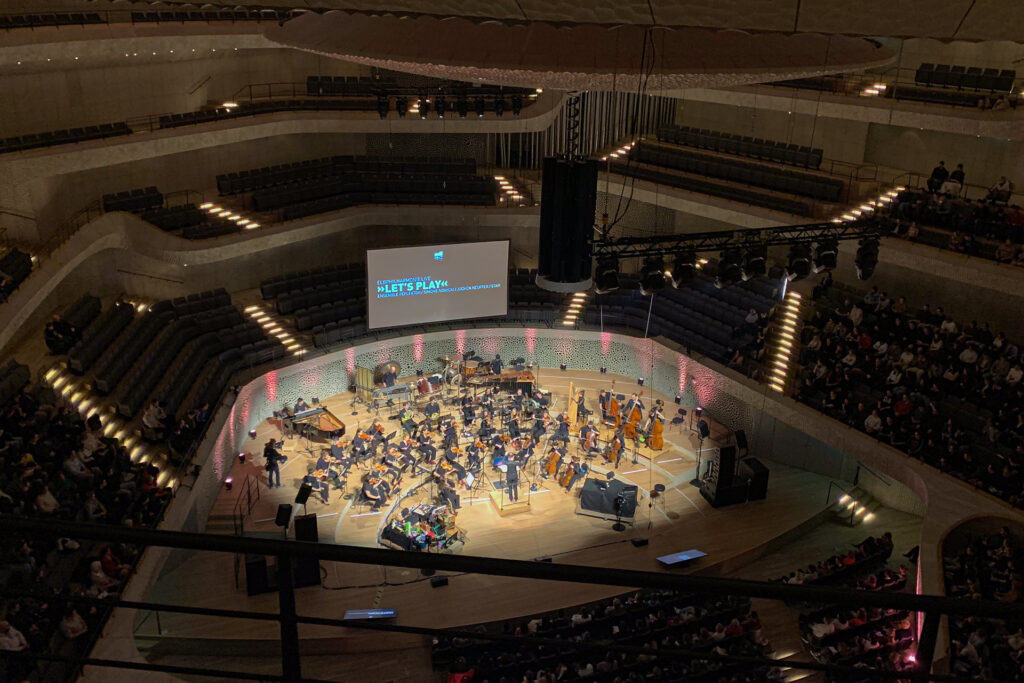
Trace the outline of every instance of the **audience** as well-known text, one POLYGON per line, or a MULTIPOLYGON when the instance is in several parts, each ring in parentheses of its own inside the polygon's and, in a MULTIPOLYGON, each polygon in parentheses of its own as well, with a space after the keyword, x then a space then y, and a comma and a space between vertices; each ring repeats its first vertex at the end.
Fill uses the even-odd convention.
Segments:
MULTIPOLYGON (((996 534, 969 539, 956 551, 957 544, 947 539, 944 560, 947 596, 971 600, 983 599, 1023 603, 1021 589, 1024 554, 1020 548, 1020 539, 1012 534, 1007 526, 996 534)), ((952 674, 966 678, 982 677, 991 680, 1024 681, 1024 606, 1021 603, 1020 618, 1014 621, 984 620, 971 617, 949 617, 949 630, 952 674)))
MULTIPOLYGON (((86 421, 76 412, 25 389, 0 407, 0 513, 147 527, 158 523, 171 490, 156 484, 159 471, 150 464, 133 463, 126 448, 117 439, 104 436, 101 422, 96 415, 86 421)), ((0 550, 0 577, 6 587, 24 592, 24 597, 6 600, 0 608, 6 621, 0 624, 0 648, 40 650, 80 656, 89 650, 91 634, 98 634, 108 610, 85 609, 66 604, 62 597, 114 595, 122 588, 131 571, 138 551, 129 547, 90 543, 84 545, 67 538, 56 540, 23 535, 0 550)), ((0 662, 0 680, 20 680, 35 676, 31 660, 0 662)), ((39 669, 61 665, 42 662, 39 669)))
MULTIPOLYGON (((482 631, 560 639, 569 645, 613 638, 616 643, 653 649, 666 648, 695 650, 724 655, 763 657, 772 650, 763 637, 760 621, 746 598, 718 599, 667 591, 644 591, 541 615, 480 627, 482 631)), ((549 646, 454 638, 434 642, 434 666, 449 669, 449 681, 546 682, 581 679, 622 682, 693 680, 713 682, 726 681, 749 683, 782 680, 782 672, 775 668, 697 660, 687 661, 675 657, 662 660, 655 655, 631 655, 598 649, 558 648, 549 646)))
POLYGON ((843 422, 1019 507, 1024 507, 1024 484, 1019 477, 1024 460, 1024 371, 1019 347, 985 325, 973 321, 961 327, 939 307, 924 306, 915 313, 901 314, 879 301, 872 305, 873 293, 868 294, 862 308, 848 298, 835 306, 826 306, 824 296, 803 332, 802 370, 794 396, 843 422))

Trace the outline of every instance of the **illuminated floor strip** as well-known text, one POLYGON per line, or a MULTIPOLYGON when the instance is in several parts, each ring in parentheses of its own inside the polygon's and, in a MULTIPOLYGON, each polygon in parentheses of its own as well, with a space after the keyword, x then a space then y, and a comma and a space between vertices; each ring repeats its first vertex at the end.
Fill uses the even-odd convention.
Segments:
POLYGON ((200 209, 207 212, 211 217, 234 222, 240 227, 247 230, 259 228, 260 224, 242 214, 218 205, 212 202, 206 202, 200 205, 200 209))
POLYGON ((773 390, 781 393, 785 391, 789 379, 794 352, 798 347, 797 341, 798 337, 797 323, 801 317, 801 306, 802 296, 795 291, 789 289, 784 300, 782 313, 778 314, 777 328, 775 336, 775 346, 770 359, 770 375, 767 381, 773 390))
POLYGON ((502 194, 503 199, 518 203, 527 198, 524 190, 516 186, 514 179, 509 181, 505 176, 495 175, 494 179, 498 184, 502 194))
MULTIPOLYGON (((44 375, 44 380, 86 419, 102 412, 96 398, 91 395, 89 387, 84 384, 84 379, 72 375, 59 365, 54 365, 44 375)), ((166 461, 166 454, 155 454, 143 446, 135 435, 127 432, 128 427, 122 420, 114 416, 104 417, 103 436, 116 438, 128 450, 131 461, 137 463, 149 463, 158 455, 162 455, 166 461)), ((158 486, 170 486, 173 490, 177 485, 179 480, 170 476, 169 472, 165 470, 159 473, 157 479, 158 486)))
POLYGON ((569 297, 564 311, 563 311, 561 324, 566 327, 574 327, 582 318, 586 306, 587 292, 578 292, 573 294, 569 297))
POLYGON ((300 357, 307 353, 308 349, 299 342, 290 334, 282 328, 282 322, 271 313, 258 304, 245 307, 244 312, 261 326, 268 335, 274 336, 295 356, 300 357))

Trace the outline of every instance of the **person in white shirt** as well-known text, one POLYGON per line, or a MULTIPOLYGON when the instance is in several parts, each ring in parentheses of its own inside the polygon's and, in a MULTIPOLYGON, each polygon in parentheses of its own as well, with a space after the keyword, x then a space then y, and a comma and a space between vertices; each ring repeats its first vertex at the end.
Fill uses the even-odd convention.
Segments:
POLYGON ((966 365, 974 365, 978 359, 978 354, 976 349, 972 345, 968 345, 961 353, 959 356, 959 360, 966 365))
POLYGON ((871 412, 871 414, 866 417, 864 423, 865 430, 870 434, 876 433, 881 429, 882 421, 876 409, 871 412))
POLYGON ((813 624, 811 628, 813 636, 819 640, 835 632, 834 620, 827 616, 824 621, 820 623, 813 624))
POLYGON ((951 317, 947 316, 940 325, 940 330, 945 334, 955 334, 958 330, 957 326, 955 322, 951 317))
POLYGON ((28 645, 27 641, 21 632, 12 626, 6 621, 0 621, 0 649, 8 651, 19 651, 27 649, 28 645))
POLYGON ((907 367, 913 363, 915 356, 913 352, 908 348, 903 350, 899 358, 899 362, 903 367, 907 367))
POLYGON ((61 632, 67 640, 72 640, 84 634, 88 631, 88 627, 83 618, 77 612, 74 608, 69 607, 65 612, 59 626, 61 632))
POLYGON ((1019 383, 1024 375, 1024 370, 1022 370, 1021 364, 1017 363, 1007 373, 1005 381, 1010 385, 1015 385, 1019 383))
POLYGON ((861 323, 863 319, 863 310, 855 304, 851 307, 848 316, 850 320, 854 327, 858 327, 861 323))

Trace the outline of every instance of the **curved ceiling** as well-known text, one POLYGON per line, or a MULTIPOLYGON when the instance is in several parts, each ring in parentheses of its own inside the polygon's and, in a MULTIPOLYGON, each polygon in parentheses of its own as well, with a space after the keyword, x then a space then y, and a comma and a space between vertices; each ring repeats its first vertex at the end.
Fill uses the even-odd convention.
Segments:
POLYGON ((646 75, 648 92, 690 88, 720 87, 863 69, 888 63, 894 57, 891 51, 863 38, 814 34, 752 33, 735 30, 691 27, 649 28, 635 25, 605 26, 595 24, 555 25, 545 22, 505 23, 430 16, 406 17, 331 12, 324 14, 308 13, 266 31, 266 38, 281 45, 377 67, 437 77, 566 90, 636 90, 646 75))
POLYGON ((497 19, 508 22, 529 21, 705 27, 798 33, 804 32, 883 37, 927 37, 950 40, 1002 40, 1021 41, 1020 26, 1024 25, 1024 3, 999 0, 862 0, 856 2, 840 2, 836 0, 290 0, 203 0, 199 1, 165 0, 166 5, 277 7, 323 10, 333 9, 357 12, 497 19))

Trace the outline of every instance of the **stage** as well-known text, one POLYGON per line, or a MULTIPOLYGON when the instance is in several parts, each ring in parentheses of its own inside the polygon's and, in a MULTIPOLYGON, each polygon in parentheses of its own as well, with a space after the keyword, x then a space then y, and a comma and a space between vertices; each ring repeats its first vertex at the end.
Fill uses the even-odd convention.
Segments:
MULTIPOLYGON (((821 511, 829 479, 806 471, 770 463, 772 475, 768 499, 714 510, 689 482, 694 477, 698 440, 686 422, 680 427, 668 423, 677 408, 672 398, 646 390, 645 403, 660 397, 666 403, 665 448, 657 453, 644 447, 622 459, 615 478, 639 488, 637 512, 626 532, 613 531, 613 521, 577 514, 580 483, 570 496, 550 480, 534 478, 537 490, 529 494, 529 510, 503 517, 487 495, 463 495, 456 524, 466 533, 462 554, 527 560, 551 558, 555 562, 659 571, 656 556, 698 547, 709 556, 680 571, 708 573, 729 572, 788 540, 821 511), (666 491, 652 500, 650 493, 659 482, 666 491), (633 545, 633 539, 646 539, 647 545, 633 545)), ((398 608, 397 623, 446 627, 479 623, 573 605, 623 592, 616 588, 472 575, 451 576, 449 585, 436 589, 415 570, 323 563, 323 586, 300 589, 296 596, 301 614, 338 618, 345 609, 377 606, 398 608)), ((261 421, 247 451, 257 456, 234 462, 232 491, 222 490, 211 515, 207 532, 232 534, 232 515, 248 477, 258 479, 259 497, 245 525, 245 534, 282 537, 274 521, 278 503, 293 503, 302 477, 312 459, 302 438, 286 439, 284 450, 289 460, 281 469, 282 488, 268 489, 260 452, 268 438, 280 438, 280 429, 270 420, 261 421)), ((247 597, 243 564, 236 578, 234 557, 207 553, 192 555, 166 570, 149 597, 154 600, 184 600, 186 604, 217 608, 276 609, 276 594, 247 597)), ((252 652, 252 646, 275 648, 278 635, 273 624, 164 615, 162 625, 178 648, 214 649, 221 654, 252 652)), ((332 490, 329 505, 310 498, 307 511, 317 514, 320 542, 375 546, 386 518, 400 500, 377 512, 357 507, 332 490)), ((303 653, 309 655, 424 647, 422 639, 406 636, 370 634, 325 627, 302 627, 303 653)), ((597 393, 616 379, 616 392, 628 394, 637 388, 635 380, 592 372, 543 369, 537 381, 555 397, 552 415, 564 408, 570 382, 586 391, 587 407, 595 410, 597 393)), ((322 404, 345 422, 348 432, 373 420, 373 414, 344 394, 320 399, 322 404)), ((709 419, 712 431, 703 448, 712 449, 729 436, 723 426, 709 419)), ((593 476, 602 477, 609 467, 598 458, 593 464, 593 476)), ((525 500, 529 484, 522 482, 520 498, 525 500)), ((160 643, 171 648, 165 635, 160 643)))

